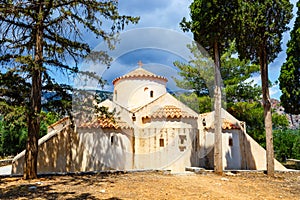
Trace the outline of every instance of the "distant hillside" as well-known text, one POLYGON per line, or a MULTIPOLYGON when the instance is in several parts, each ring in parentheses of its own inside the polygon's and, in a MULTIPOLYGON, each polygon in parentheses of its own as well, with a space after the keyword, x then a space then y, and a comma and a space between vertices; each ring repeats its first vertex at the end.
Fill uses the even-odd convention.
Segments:
POLYGON ((289 121, 290 127, 288 128, 293 129, 298 129, 300 126, 300 115, 292 115, 284 112, 284 108, 280 105, 280 101, 276 99, 271 99, 272 107, 277 113, 282 115, 286 115, 289 121))
POLYGON ((113 92, 108 91, 104 91, 96 90, 96 94, 99 96, 102 101, 106 100, 107 99, 112 100, 113 98, 113 92))

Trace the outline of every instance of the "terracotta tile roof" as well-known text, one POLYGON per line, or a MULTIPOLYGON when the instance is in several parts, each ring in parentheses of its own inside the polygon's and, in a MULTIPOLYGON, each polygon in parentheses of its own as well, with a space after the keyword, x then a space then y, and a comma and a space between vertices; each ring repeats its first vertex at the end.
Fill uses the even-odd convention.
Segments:
POLYGON ((148 115, 143 117, 144 118, 198 118, 194 116, 185 111, 183 111, 179 108, 175 106, 171 105, 167 105, 165 106, 160 108, 154 112, 148 115))
POLYGON ((231 123, 229 120, 225 119, 223 120, 222 129, 241 129, 238 125, 231 123))
POLYGON ((54 127, 60 124, 69 120, 69 119, 68 115, 67 117, 65 117, 52 124, 47 127, 49 129, 51 128, 54 129, 56 128, 54 127))
POLYGON ((206 112, 208 113, 203 113, 199 114, 200 118, 201 116, 202 118, 207 116, 211 114, 211 112, 206 112))
MULTIPOLYGON (((224 119, 222 125, 222 129, 228 129, 226 130, 230 129, 228 130, 233 129, 241 129, 241 127, 239 125, 235 124, 230 121, 226 119, 224 119)), ((207 129, 214 129, 214 123, 212 123, 210 127, 204 127, 207 129)))
POLYGON ((94 128, 101 128, 106 129, 104 128, 121 129, 129 129, 133 128, 129 126, 126 122, 119 120, 114 120, 110 118, 100 119, 101 118, 97 118, 91 121, 81 123, 78 127, 79 128, 89 128, 87 129, 94 128))
POLYGON ((164 78, 166 77, 156 75, 140 67, 124 75, 113 80, 113 84, 115 84, 118 80, 123 79, 135 77, 139 77, 152 78, 161 79, 167 82, 167 78, 164 78))

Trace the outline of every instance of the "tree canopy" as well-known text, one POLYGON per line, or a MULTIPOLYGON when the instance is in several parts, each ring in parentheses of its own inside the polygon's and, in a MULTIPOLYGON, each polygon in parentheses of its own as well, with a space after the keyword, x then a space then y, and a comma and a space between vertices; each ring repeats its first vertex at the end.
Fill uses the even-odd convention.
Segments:
POLYGON ((285 112, 292 114, 300 114, 300 58, 299 54, 300 50, 300 1, 298 1, 297 6, 298 7, 297 16, 295 21, 293 30, 290 33, 291 38, 287 45, 288 49, 287 50, 287 56, 286 61, 281 67, 280 75, 279 80, 279 84, 282 94, 280 98, 282 106, 285 108, 285 112))
MULTIPOLYGON (((194 57, 187 64, 176 61, 174 64, 180 70, 178 73, 182 79, 173 78, 175 81, 178 87, 191 91, 197 95, 181 94, 178 98, 192 107, 196 112, 201 113, 211 111, 211 103, 209 100, 213 95, 214 77, 213 61, 208 57, 204 56, 204 54, 198 50, 197 46, 195 44, 191 45, 187 45, 194 57), (206 106, 202 105, 204 101, 207 105, 206 106)), ((245 60, 241 60, 236 56, 235 43, 233 42, 227 50, 221 56, 221 74, 223 82, 223 87, 224 97, 226 94, 226 102, 229 103, 234 102, 258 100, 262 89, 257 85, 248 80, 253 74, 259 72, 259 66, 251 63, 245 60)))
POLYGON ((217 41, 220 50, 220 54, 224 53, 223 51, 229 46, 230 42, 234 40, 235 26, 236 23, 233 23, 236 17, 235 13, 238 8, 238 0, 228 1, 224 1, 216 0, 212 1, 208 0, 194 0, 190 6, 190 11, 191 21, 186 21, 185 17, 180 24, 184 32, 185 31, 190 31, 193 33, 195 41, 206 49, 210 54, 214 58, 213 53, 214 43, 217 41))

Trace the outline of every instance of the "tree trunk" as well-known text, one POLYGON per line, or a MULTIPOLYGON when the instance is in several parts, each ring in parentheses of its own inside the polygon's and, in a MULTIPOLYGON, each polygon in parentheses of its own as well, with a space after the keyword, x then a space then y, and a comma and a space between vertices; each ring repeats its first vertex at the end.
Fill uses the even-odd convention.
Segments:
POLYGON ((294 123, 293 116, 294 115, 290 114, 289 113, 292 125, 293 127, 294 125, 294 123))
POLYGON ((263 99, 264 115, 264 119, 266 135, 266 152, 267 170, 267 174, 270 176, 274 176, 274 154, 273 143, 272 124, 271 103, 269 92, 268 77, 268 66, 266 45, 263 45, 262 49, 260 53, 260 67, 261 73, 262 89, 263 99))
POLYGON ((214 43, 214 52, 215 72, 215 79, 214 100, 214 112, 215 110, 214 117, 215 134, 214 153, 214 171, 218 174, 222 174, 223 172, 222 151, 222 129, 221 108, 221 83, 220 62, 220 58, 218 42, 216 40, 214 43))
MULTIPOLYGON (((36 38, 35 44, 34 63, 32 67, 31 74, 32 78, 31 99, 31 108, 28 117, 28 137, 26 147, 24 167, 24 171, 23 178, 26 179, 32 179, 37 178, 37 168, 38 146, 38 142, 40 130, 40 121, 41 103, 42 81, 42 76, 43 54, 43 32, 42 23, 37 23, 36 25, 35 40, 36 38)), ((42 13, 42 2, 38 8, 38 13, 42 13)))

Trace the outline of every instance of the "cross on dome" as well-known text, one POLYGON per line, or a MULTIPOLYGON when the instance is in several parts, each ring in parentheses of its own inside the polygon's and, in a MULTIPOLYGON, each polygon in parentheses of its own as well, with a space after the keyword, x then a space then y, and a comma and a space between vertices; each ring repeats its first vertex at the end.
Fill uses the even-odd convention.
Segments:
POLYGON ((139 62, 138 60, 138 65, 141 69, 143 65, 143 64, 141 60, 139 62))

